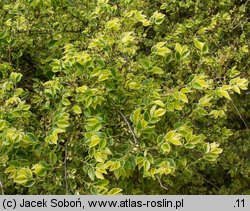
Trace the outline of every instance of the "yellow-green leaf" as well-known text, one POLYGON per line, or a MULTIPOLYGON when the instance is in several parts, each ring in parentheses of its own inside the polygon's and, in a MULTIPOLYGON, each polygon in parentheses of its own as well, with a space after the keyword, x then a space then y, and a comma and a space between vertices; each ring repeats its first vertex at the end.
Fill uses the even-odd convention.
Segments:
POLYGON ((47 172, 46 168, 41 164, 39 163, 37 164, 35 164, 32 169, 36 175, 41 176, 45 176, 47 172))
POLYGON ((154 101, 153 102, 153 103, 162 107, 165 107, 165 104, 160 100, 156 100, 154 101))
POLYGON ((73 108, 73 112, 76 114, 81 114, 82 112, 81 108, 77 105, 76 104, 73 108))
POLYGON ((169 153, 171 149, 170 145, 168 143, 164 143, 161 145, 161 149, 162 149, 164 153, 169 153))
POLYGON ((16 176, 14 178, 14 182, 18 183, 19 184, 23 185, 29 181, 30 178, 31 180, 32 176, 32 171, 30 169, 26 168, 21 168, 21 169, 17 171, 16 176))
POLYGON ((94 155, 95 159, 97 162, 104 163, 106 159, 106 155, 100 152, 96 152, 98 153, 94 153, 96 154, 94 155))
POLYGON ((91 148, 97 145, 98 143, 99 145, 100 140, 99 136, 95 135, 91 137, 91 140, 89 146, 91 148))
POLYGON ((171 140, 174 136, 176 131, 174 130, 169 131, 166 135, 165 138, 167 141, 171 140))
POLYGON ((171 139, 170 142, 175 145, 182 145, 182 143, 179 139, 174 137, 174 138, 171 139))
POLYGON ((95 175, 95 173, 94 168, 89 168, 88 173, 89 178, 93 181, 94 181, 96 173, 95 175))
POLYGON ((152 70, 150 70, 151 73, 160 75, 163 74, 164 74, 164 72, 161 68, 157 67, 153 67, 152 70))
POLYGON ((155 109, 154 116, 160 117, 164 115, 166 111, 165 109, 161 108, 160 108, 156 110, 155 109))
POLYGON ((108 193, 108 195, 116 195, 122 191, 122 189, 120 188, 115 188, 111 189, 108 193))
POLYGON ((194 39, 194 43, 195 47, 199 49, 201 52, 203 48, 204 47, 205 43, 199 41, 198 39, 194 39))
POLYGON ((183 93, 179 92, 178 96, 179 100, 184 101, 182 102, 188 103, 188 99, 187 96, 183 93))
POLYGON ((97 170, 95 172, 95 176, 99 179, 105 179, 101 171, 97 170))

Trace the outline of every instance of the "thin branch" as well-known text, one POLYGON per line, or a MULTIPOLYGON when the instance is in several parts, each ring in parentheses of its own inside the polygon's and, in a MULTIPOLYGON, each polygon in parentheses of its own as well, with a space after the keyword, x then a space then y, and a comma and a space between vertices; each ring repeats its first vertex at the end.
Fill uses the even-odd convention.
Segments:
MULTIPOLYGON (((23 33, 27 34, 44 34, 48 35, 49 34, 50 36, 53 31, 51 30, 18 30, 14 32, 19 34, 23 33)), ((67 25, 65 26, 64 30, 57 30, 57 32, 64 33, 82 33, 82 30, 78 29, 80 30, 67 30, 65 29, 67 26, 67 25)))
POLYGON ((240 118, 244 124, 247 129, 248 131, 249 129, 247 124, 240 113, 238 109, 234 103, 234 102, 231 98, 232 103, 238 114, 240 118))
POLYGON ((65 185, 66 195, 68 195, 68 189, 67 174, 67 143, 66 141, 65 148, 64 163, 64 175, 65 185))
POLYGON ((118 111, 118 112, 122 117, 126 123, 129 129, 129 130, 131 133, 133 137, 135 145, 136 144, 138 144, 138 141, 135 135, 135 133, 134 133, 132 128, 126 117, 125 117, 121 111, 118 111))
POLYGON ((1 191, 1 195, 4 195, 4 191, 2 182, 1 181, 0 179, 0 185, 1 191))
POLYGON ((249 2, 250 0, 247 0, 244 4, 245 7, 249 2))
POLYGON ((11 63, 11 49, 9 45, 8 50, 8 62, 11 63))
POLYGON ((168 190, 168 188, 162 184, 162 182, 158 176, 156 176, 157 179, 160 185, 160 187, 166 190, 168 190))
POLYGON ((204 181, 208 183, 214 187, 218 190, 221 189, 219 187, 205 178, 202 176, 204 175, 202 175, 193 169, 192 170, 192 171, 202 178, 204 181))

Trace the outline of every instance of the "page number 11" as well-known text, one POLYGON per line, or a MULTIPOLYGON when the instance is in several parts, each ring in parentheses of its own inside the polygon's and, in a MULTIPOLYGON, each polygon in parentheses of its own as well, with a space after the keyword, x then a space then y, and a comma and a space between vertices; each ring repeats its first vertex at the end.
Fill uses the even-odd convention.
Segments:
POLYGON ((236 205, 233 207, 240 207, 244 208, 245 207, 245 203, 244 199, 241 200, 239 199, 236 200, 236 205))

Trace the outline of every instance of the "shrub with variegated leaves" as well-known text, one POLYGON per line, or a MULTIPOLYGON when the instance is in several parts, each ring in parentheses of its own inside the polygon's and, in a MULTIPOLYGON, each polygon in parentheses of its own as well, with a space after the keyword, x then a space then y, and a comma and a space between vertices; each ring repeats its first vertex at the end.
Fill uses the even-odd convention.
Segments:
POLYGON ((8 194, 216 194, 247 194, 247 180, 249 173, 249 127, 247 122, 250 118, 248 111, 250 103, 248 88, 249 66, 249 24, 247 14, 250 8, 248 1, 224 0, 220 1, 142 0, 93 0, 24 0, 16 1, 2 0, 0 8, 0 87, 0 179, 3 191, 8 194))

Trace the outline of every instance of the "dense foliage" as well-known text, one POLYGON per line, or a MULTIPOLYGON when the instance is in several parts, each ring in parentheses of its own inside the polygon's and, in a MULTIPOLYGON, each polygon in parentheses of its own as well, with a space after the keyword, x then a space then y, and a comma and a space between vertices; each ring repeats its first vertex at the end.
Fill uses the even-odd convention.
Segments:
POLYGON ((250 94, 248 90, 249 67, 250 0, 238 0, 94 0, 1 0, 0 5, 0 187, 7 194, 201 194, 249 194, 249 175, 250 171, 249 146, 250 94))

